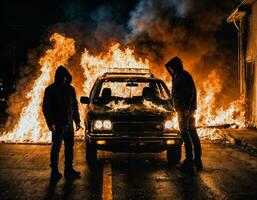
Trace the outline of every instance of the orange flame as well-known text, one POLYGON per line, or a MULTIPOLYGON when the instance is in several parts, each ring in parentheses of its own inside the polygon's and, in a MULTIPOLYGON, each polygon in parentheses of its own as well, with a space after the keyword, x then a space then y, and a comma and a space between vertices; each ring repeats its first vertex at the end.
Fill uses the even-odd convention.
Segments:
POLYGON ((108 69, 113 68, 149 68, 149 64, 148 60, 143 60, 141 59, 137 60, 134 55, 133 56, 134 52, 131 48, 126 48, 123 52, 120 48, 120 44, 116 43, 114 43, 110 48, 106 55, 101 54, 97 56, 90 55, 89 51, 86 48, 84 51, 81 58, 81 65, 84 70, 84 76, 86 80, 85 79, 84 86, 84 91, 86 95, 89 95, 90 90, 94 83, 97 78, 98 77, 108 71, 108 69))
MULTIPOLYGON (((50 37, 50 41, 53 42, 53 47, 45 52, 45 55, 40 58, 39 63, 41 66, 41 73, 34 83, 33 88, 26 96, 27 100, 27 106, 22 109, 20 117, 13 130, 9 130, 0 136, 0 141, 9 142, 24 142, 43 143, 50 142, 50 133, 46 126, 45 121, 42 115, 41 108, 44 90, 50 83, 53 78, 56 67, 60 65, 66 65, 70 57, 76 53, 75 48, 75 41, 71 38, 67 38, 60 34, 56 33, 50 37)), ((231 104, 228 109, 222 108, 217 108, 215 104, 216 100, 216 96, 222 89, 222 83, 217 72, 213 71, 209 75, 199 90, 198 103, 198 109, 196 113, 197 126, 207 126, 228 123, 234 123, 240 127, 244 127, 244 112, 243 101, 239 99, 231 104)), ((111 68, 150 68, 149 60, 137 59, 135 58, 133 49, 127 48, 121 51, 120 44, 114 43, 106 54, 92 55, 86 48, 81 56, 81 66, 83 70, 84 81, 83 86, 83 91, 85 95, 88 95, 97 77, 105 73, 111 68)), ((202 129, 198 132, 201 137, 205 137, 212 138, 216 131, 215 129, 210 130, 202 129)), ((117 104, 111 103, 109 106, 114 109, 121 108, 126 108, 127 106, 124 102, 120 102, 117 104)), ((144 102, 144 105, 150 108, 156 108, 161 111, 164 108, 154 104, 151 102, 144 102)), ((177 119, 173 117, 174 126, 178 127, 177 119)), ((83 137, 83 131, 79 132, 79 136, 83 137)))
POLYGON ((198 102, 198 108, 196 114, 196 120, 198 126, 211 126, 225 124, 235 124, 240 127, 244 127, 245 123, 244 116, 245 116, 243 104, 243 98, 230 103, 230 107, 226 109, 222 107, 217 108, 216 104, 216 95, 222 91, 222 83, 219 74, 214 69, 208 76, 206 81, 203 84, 203 86, 199 93, 198 102))
POLYGON ((75 41, 70 38, 66 38, 62 35, 55 33, 50 37, 50 41, 53 42, 53 48, 46 51, 44 56, 40 58, 39 63, 42 66, 40 70, 41 72, 40 76, 35 80, 32 90, 26 95, 28 102, 28 106, 23 108, 20 115, 20 118, 17 123, 13 130, 7 132, 2 136, 0 137, 0 141, 11 142, 34 142, 32 143, 40 142, 49 142, 51 138, 48 130, 45 123, 42 115, 41 108, 44 91, 49 84, 57 66, 61 65, 65 65, 70 57, 75 54, 75 41))

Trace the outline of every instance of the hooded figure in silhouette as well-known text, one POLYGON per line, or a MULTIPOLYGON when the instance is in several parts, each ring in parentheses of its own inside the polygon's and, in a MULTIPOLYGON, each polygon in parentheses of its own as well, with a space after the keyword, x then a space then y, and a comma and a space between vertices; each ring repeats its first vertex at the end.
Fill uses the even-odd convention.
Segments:
POLYGON ((178 117, 179 126, 182 138, 185 144, 185 148, 186 158, 183 163, 179 166, 182 172, 194 172, 194 164, 199 171, 203 169, 201 158, 201 147, 199 137, 198 137, 195 125, 195 119, 194 115, 197 108, 197 98, 196 89, 193 78, 188 72, 183 69, 183 65, 181 59, 178 57, 174 57, 167 63, 164 65, 172 77, 172 88, 171 97, 173 105, 177 113, 178 117), (193 157, 193 148, 194 150, 194 160, 193 157))
POLYGON ((43 111, 46 121, 47 125, 49 129, 52 133, 52 146, 50 158, 51 163, 50 166, 52 168, 51 177, 53 179, 59 179, 63 176, 58 170, 58 166, 59 154, 61 146, 62 140, 64 141, 65 149, 65 169, 64 174, 66 178, 75 178, 79 177, 80 172, 75 171, 72 166, 73 158, 74 135, 73 122, 74 121, 76 125, 76 131, 80 129, 80 120, 75 90, 71 85, 72 77, 66 68, 62 66, 59 66, 56 71, 55 76, 55 81, 45 89, 45 92, 43 102, 43 111))

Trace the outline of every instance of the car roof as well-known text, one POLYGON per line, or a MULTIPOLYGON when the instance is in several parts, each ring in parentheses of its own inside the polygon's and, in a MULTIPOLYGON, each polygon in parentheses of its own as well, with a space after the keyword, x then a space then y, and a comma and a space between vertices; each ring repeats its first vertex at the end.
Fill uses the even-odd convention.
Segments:
POLYGON ((102 76, 98 78, 101 81, 105 81, 109 80, 111 81, 120 80, 120 81, 124 80, 133 79, 135 81, 160 81, 164 82, 161 79, 154 77, 137 76, 130 75, 126 76, 121 76, 118 75, 109 77, 102 76))

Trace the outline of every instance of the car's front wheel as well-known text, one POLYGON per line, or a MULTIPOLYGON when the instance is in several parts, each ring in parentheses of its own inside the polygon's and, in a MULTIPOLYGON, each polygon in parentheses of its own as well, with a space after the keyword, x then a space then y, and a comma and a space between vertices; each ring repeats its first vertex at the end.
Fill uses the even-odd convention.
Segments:
POLYGON ((180 162, 181 158, 181 145, 180 145, 173 147, 167 150, 167 158, 168 162, 174 164, 178 164, 180 162))
POLYGON ((96 163, 97 159, 97 150, 94 144, 90 143, 88 139, 86 139, 86 160, 88 164, 88 165, 92 166, 96 163))

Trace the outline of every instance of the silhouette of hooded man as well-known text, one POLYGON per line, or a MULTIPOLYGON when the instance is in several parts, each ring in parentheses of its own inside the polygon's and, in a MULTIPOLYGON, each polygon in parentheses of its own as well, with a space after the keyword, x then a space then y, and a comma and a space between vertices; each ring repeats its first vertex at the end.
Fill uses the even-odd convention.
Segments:
POLYGON ((194 81, 192 77, 188 72, 183 69, 183 65, 181 59, 178 57, 174 57, 167 63, 164 65, 172 77, 172 87, 171 98, 175 109, 177 113, 178 117, 179 126, 182 138, 184 142, 185 146, 186 159, 183 162, 179 167, 183 172, 193 172, 195 165, 198 170, 202 170, 201 151, 201 146, 200 142, 195 125, 195 119, 194 115, 197 108, 197 98, 196 89, 194 81), (193 157, 193 149, 194 151, 194 160, 193 157))
POLYGON ((43 102, 43 111, 46 121, 47 125, 49 129, 52 133, 52 145, 50 157, 51 162, 50 167, 52 168, 51 177, 53 179, 59 179, 63 176, 58 170, 58 166, 59 154, 62 142, 64 140, 65 152, 65 167, 64 174, 66 178, 75 178, 79 177, 80 172, 75 171, 72 166, 73 160, 74 133, 73 124, 73 120, 76 125, 76 131, 80 129, 80 118, 78 110, 78 107, 75 90, 71 85, 72 77, 66 68, 62 66, 59 66, 56 71, 55 76, 55 81, 45 89, 45 92, 43 102))

